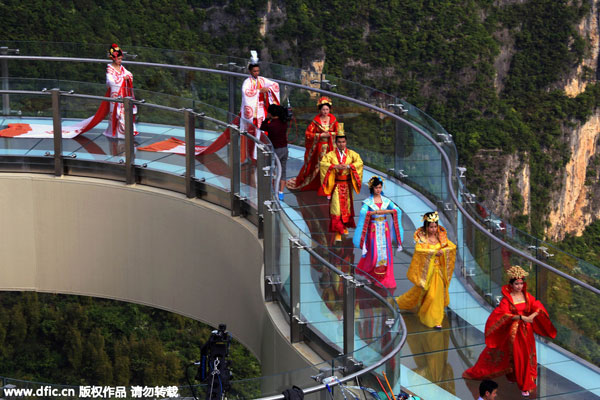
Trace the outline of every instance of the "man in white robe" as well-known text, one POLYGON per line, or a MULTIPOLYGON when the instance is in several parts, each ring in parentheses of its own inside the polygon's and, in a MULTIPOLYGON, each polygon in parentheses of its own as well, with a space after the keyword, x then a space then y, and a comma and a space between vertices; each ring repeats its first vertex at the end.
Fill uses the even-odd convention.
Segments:
MULTIPOLYGON (((260 72, 260 68, 257 63, 259 59, 253 58, 248 68, 250 75, 244 82, 242 86, 242 98, 240 116, 240 127, 242 131, 245 131, 260 139, 261 131, 258 127, 260 127, 266 116, 269 104, 280 104, 280 92, 278 83, 259 76, 260 72)), ((250 145, 252 159, 256 159, 256 146, 250 145)))

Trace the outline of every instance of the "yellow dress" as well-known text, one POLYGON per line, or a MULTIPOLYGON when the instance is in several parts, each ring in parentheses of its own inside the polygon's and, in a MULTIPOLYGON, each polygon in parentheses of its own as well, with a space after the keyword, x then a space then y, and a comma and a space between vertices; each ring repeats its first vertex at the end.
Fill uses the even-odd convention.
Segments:
POLYGON ((418 315, 420 320, 425 326, 432 327, 441 325, 444 317, 444 309, 449 303, 449 296, 448 289, 454 269, 456 253, 456 245, 447 239, 447 234, 444 228, 439 225, 439 235, 440 243, 433 245, 429 244, 422 226, 415 233, 415 251, 406 276, 415 286, 402 295, 396 298, 396 303, 400 309, 412 309, 419 306, 418 315), (437 257, 436 253, 441 249, 443 253, 437 257))

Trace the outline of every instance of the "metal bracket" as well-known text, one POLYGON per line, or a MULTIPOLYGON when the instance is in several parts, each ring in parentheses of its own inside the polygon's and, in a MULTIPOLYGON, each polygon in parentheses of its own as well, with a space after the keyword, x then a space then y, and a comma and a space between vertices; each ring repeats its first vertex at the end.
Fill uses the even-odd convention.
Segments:
POLYGON ((291 317, 296 321, 296 323, 299 325, 305 325, 308 323, 306 322, 301 320, 298 316, 295 315, 291 317))
POLYGON ((472 277, 476 275, 474 269, 475 268, 471 268, 467 269, 466 266, 463 265, 462 270, 463 276, 466 277, 472 277))
POLYGON ((468 204, 475 204, 476 202, 476 195, 468 192, 461 192, 461 194, 465 200, 465 203, 468 204))
POLYGON ((244 201, 248 200, 248 198, 244 196, 242 196, 238 193, 234 193, 234 196, 238 198, 239 201, 244 201))
POLYGON ((451 144, 453 143, 451 134, 443 133, 437 133, 437 136, 441 138, 442 138, 443 143, 447 144, 451 144))
POLYGON ((364 365, 363 362, 356 360, 352 357, 347 357, 345 361, 345 365, 343 371, 344 375, 352 374, 353 373, 362 369, 364 365))
POLYGON ((404 173, 404 169, 401 169, 397 171, 393 168, 391 168, 387 170, 388 175, 392 175, 393 176, 400 179, 409 177, 408 176, 408 175, 404 173))
POLYGON ((467 168, 465 167, 458 166, 457 169, 459 173, 459 178, 462 178, 466 177, 465 174, 467 170, 467 168))
POLYGON ((20 49, 11 49, 5 46, 1 46, 0 49, 0 54, 5 55, 11 54, 18 55, 20 54, 20 49))
POLYGON ((338 86, 330 83, 330 81, 326 79, 318 80, 315 79, 310 81, 311 84, 319 84, 321 89, 326 88, 324 89, 330 90, 338 86))
POLYGON ((290 236, 289 239, 290 243, 295 247, 299 249, 302 249, 306 247, 302 244, 301 243, 300 239, 296 237, 290 236))
POLYGON ((277 290, 277 286, 282 284, 281 279, 279 275, 271 275, 265 277, 265 283, 271 287, 272 292, 276 292, 277 290))
POLYGON ((452 203, 444 203, 444 210, 447 211, 452 211, 454 210, 453 205, 452 203))
POLYGON ((266 207, 268 212, 273 213, 279 212, 281 210, 277 207, 277 203, 273 201, 269 200, 264 201, 264 203, 266 207))
POLYGON ((407 113, 408 113, 408 109, 406 108, 404 104, 398 103, 396 104, 388 104, 388 107, 394 108, 398 110, 399 113, 403 115, 407 113))

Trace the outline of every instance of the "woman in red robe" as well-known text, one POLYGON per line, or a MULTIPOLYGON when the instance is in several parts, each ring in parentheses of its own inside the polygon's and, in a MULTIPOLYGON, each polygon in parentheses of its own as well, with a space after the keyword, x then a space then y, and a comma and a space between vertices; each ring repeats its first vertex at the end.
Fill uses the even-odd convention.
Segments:
POLYGON ((516 382, 525 397, 529 396, 529 391, 536 388, 537 368, 537 360, 534 333, 552 338, 556 338, 556 330, 549 318, 548 312, 542 304, 527 292, 524 278, 529 274, 519 266, 512 266, 507 272, 510 279, 509 284, 502 287, 503 297, 499 305, 491 314, 486 322, 485 333, 485 340, 486 346, 475 365, 464 372, 463 377, 469 379, 489 379, 502 375, 506 375, 508 380, 516 382))
POLYGON ((319 173, 319 162, 326 153, 333 150, 335 137, 338 131, 338 123, 336 117, 330 113, 332 105, 331 99, 327 97, 321 97, 318 102, 319 113, 308 126, 305 132, 305 145, 306 149, 304 159, 304 164, 296 178, 291 179, 286 183, 287 189, 304 191, 313 190, 318 190, 318 194, 324 196, 323 190, 321 187, 319 173))

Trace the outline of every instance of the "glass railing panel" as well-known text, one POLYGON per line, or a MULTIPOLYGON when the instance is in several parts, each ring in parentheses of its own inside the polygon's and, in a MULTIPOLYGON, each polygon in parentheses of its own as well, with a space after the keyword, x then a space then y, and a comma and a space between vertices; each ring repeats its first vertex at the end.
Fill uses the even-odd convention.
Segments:
MULTIPOLYGON (((7 115, 0 116, 0 129, 6 129, 11 124, 40 125, 48 125, 49 130, 52 130, 52 104, 51 97, 47 94, 43 95, 29 94, 14 94, 10 96, 10 101, 14 106, 11 113, 7 115)), ((45 148, 44 139, 32 138, 16 137, 0 137, 0 155, 15 156, 48 156, 53 155, 53 147, 45 148)))
MULTIPOLYGON (((366 365, 370 365, 379 361, 393 349, 394 339, 395 335, 399 334, 399 325, 395 318, 393 311, 379 298, 374 295, 364 287, 356 287, 354 290, 355 301, 354 305, 355 331, 355 348, 354 357, 362 362, 366 365)), ((372 287, 378 294, 384 298, 388 296, 389 291, 376 287, 372 287)))
POLYGON ((295 235, 287 228, 294 225, 283 211, 272 213, 274 219, 273 228, 274 247, 273 251, 275 275, 279 277, 280 283, 280 297, 288 310, 290 306, 289 300, 290 292, 290 237, 295 235))

